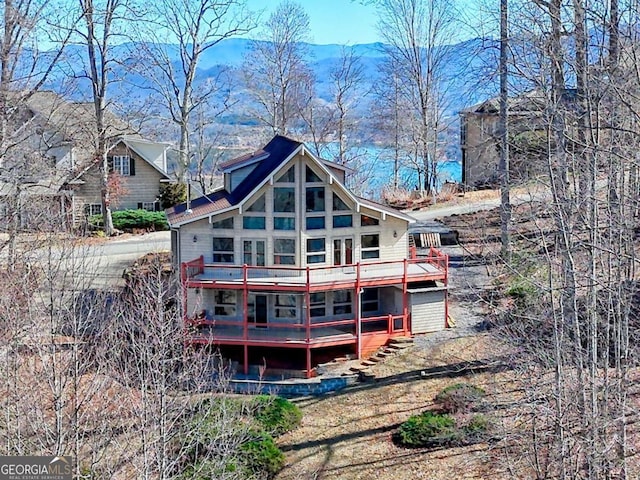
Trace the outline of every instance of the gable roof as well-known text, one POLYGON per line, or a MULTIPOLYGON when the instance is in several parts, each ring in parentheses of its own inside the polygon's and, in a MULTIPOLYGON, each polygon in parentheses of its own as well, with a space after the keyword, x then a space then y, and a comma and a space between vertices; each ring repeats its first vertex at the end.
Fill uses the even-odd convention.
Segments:
POLYGON ((215 213, 221 213, 226 210, 237 208, 258 189, 262 187, 277 171, 284 164, 299 152, 310 157, 331 179, 331 183, 338 183, 347 195, 353 200, 357 207, 361 205, 404 220, 411 223, 415 221, 412 217, 384 205, 355 196, 330 172, 329 167, 330 162, 317 158, 307 149, 303 143, 281 135, 276 135, 269 143, 260 150, 235 158, 223 164, 221 168, 227 173, 254 163, 259 162, 251 173, 231 192, 221 189, 193 200, 189 204, 183 203, 166 210, 167 218, 171 226, 178 226, 199 220, 215 213))

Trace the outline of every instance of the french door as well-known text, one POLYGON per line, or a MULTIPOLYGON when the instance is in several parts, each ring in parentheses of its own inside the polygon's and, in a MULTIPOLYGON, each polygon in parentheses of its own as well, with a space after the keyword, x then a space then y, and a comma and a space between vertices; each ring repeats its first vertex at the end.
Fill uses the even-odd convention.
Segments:
POLYGON ((267 322, 268 310, 267 296, 263 294, 259 294, 249 293, 248 298, 248 322, 254 324, 258 327, 265 327, 267 322))
POLYGON ((252 240, 243 240, 243 263, 250 266, 266 266, 266 244, 265 240, 252 239, 252 240))
POLYGON ((353 237, 344 237, 342 238, 334 238, 333 243, 333 265, 349 265, 353 264, 353 237))

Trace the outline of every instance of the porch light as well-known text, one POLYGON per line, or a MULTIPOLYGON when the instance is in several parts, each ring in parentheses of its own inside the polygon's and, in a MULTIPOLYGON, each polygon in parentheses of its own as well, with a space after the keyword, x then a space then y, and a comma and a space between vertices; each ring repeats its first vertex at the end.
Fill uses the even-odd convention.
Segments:
POLYGON ((193 238, 193 242, 196 243, 197 241, 197 235, 194 235, 193 238))
POLYGON ((393 237, 396 238, 397 238, 397 232, 395 229, 393 232, 393 237))

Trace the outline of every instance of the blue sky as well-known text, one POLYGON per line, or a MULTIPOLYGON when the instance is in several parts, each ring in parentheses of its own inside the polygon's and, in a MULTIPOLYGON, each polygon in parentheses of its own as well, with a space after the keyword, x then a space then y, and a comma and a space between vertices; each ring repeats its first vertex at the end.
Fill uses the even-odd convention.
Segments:
MULTIPOLYGON (((359 1, 353 0, 296 0, 303 7, 309 16, 310 24, 310 42, 318 44, 349 44, 370 43, 380 41, 376 28, 377 19, 374 7, 362 5, 359 1)), ((280 2, 279 0, 248 0, 247 4, 251 10, 265 10, 263 19, 267 18, 280 2)))

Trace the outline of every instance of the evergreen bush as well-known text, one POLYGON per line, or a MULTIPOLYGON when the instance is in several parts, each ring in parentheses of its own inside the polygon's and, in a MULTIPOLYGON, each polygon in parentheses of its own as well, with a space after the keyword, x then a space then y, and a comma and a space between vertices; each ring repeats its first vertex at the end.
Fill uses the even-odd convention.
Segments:
POLYGON ((455 424, 455 420, 447 414, 440 414, 426 411, 421 414, 412 416, 406 421, 400 425, 397 434, 393 437, 400 445, 408 447, 427 447, 448 444, 458 439, 460 434, 455 424))
POLYGON ((260 395, 255 398, 255 417, 265 431, 277 437, 299 426, 302 418, 302 413, 298 407, 290 401, 281 397, 265 395, 260 395))
POLYGON ((436 395, 434 402, 440 406, 443 411, 450 413, 463 412, 470 411, 476 408, 485 395, 484 390, 477 386, 465 383, 459 383, 447 387, 436 395))
MULTIPOLYGON (((135 229, 140 229, 156 231, 168 230, 168 224, 164 212, 152 212, 145 210, 138 209, 136 210, 121 210, 112 212, 113 228, 124 231, 131 231, 135 229)), ((88 218, 90 225, 96 228, 101 228, 103 225, 103 219, 102 215, 94 215, 88 218)))

